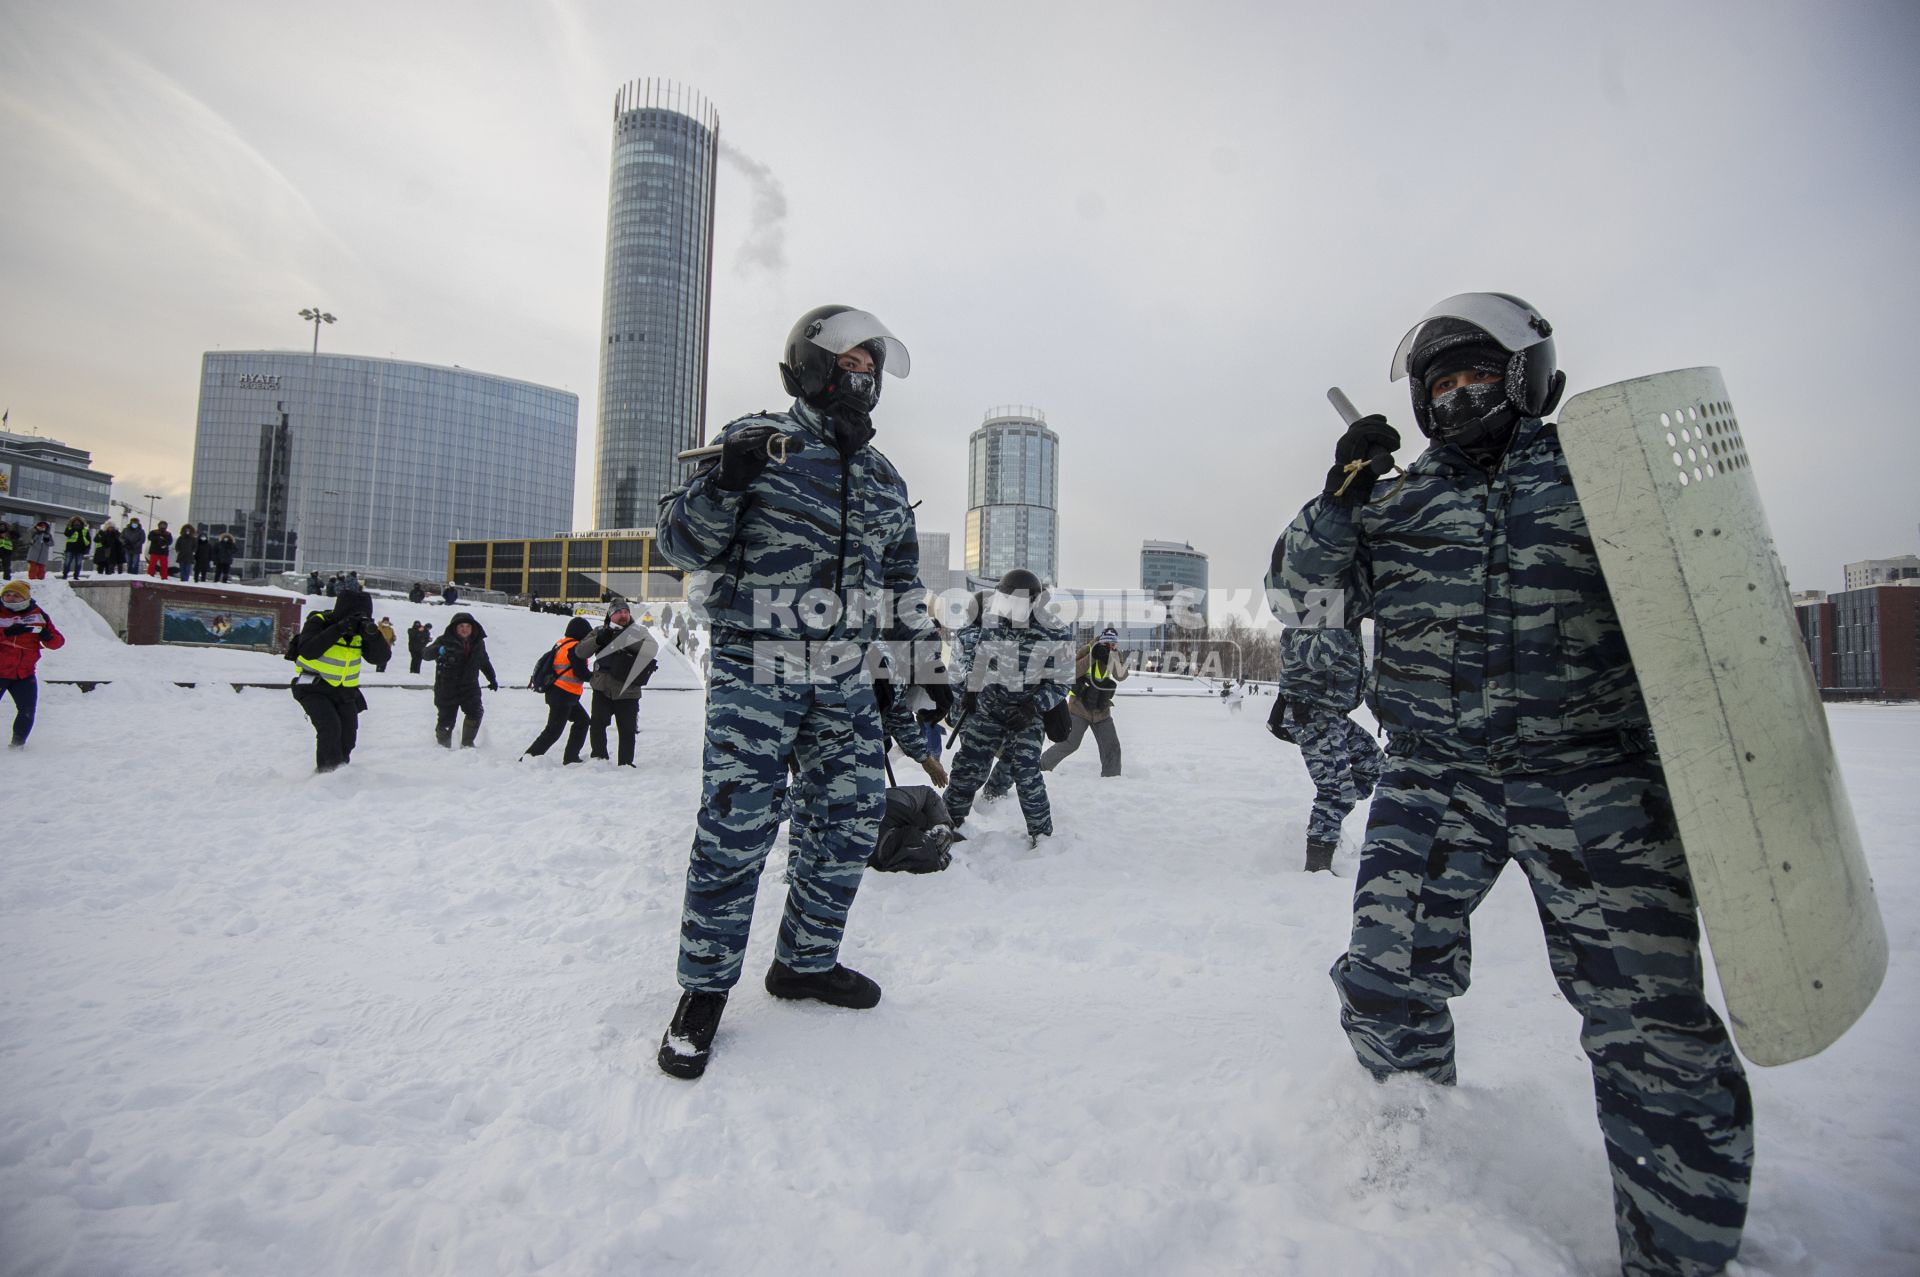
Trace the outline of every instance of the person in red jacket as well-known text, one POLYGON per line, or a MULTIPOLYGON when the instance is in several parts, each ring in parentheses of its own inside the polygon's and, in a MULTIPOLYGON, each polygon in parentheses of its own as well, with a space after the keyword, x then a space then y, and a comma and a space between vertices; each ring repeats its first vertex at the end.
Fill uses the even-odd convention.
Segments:
POLYGON ((0 696, 11 695, 16 708, 10 744, 14 748, 24 746, 35 721, 38 685, 35 671, 41 651, 62 648, 65 640, 46 613, 32 600, 30 586, 24 580, 13 580, 0 587, 0 696))

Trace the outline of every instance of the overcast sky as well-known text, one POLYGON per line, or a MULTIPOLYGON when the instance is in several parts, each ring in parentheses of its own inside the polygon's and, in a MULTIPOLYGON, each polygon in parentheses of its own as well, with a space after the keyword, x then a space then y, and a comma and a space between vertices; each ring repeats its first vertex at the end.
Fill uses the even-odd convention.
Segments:
POLYGON ((1062 581, 1079 586, 1135 585, 1142 538, 1182 539, 1211 554, 1215 585, 1256 584, 1276 535, 1321 482, 1340 426, 1323 396, 1334 383, 1414 436, 1404 385, 1386 380, 1394 344, 1429 303, 1460 290, 1524 295, 1551 317, 1571 392, 1674 367, 1722 367, 1793 585, 1838 589, 1843 561, 1920 551, 1920 428, 1914 408, 1920 252, 1920 4, 1892 3, 1309 3, 850 5, 700 2, 222 3, 10 0, 0 11, 0 398, 12 424, 90 448, 121 494, 166 493, 162 517, 184 517, 202 351, 307 345, 300 307, 332 310, 322 349, 462 366, 572 389, 582 398, 575 526, 590 522, 612 98, 622 80, 658 76, 693 86, 716 106, 731 161, 720 172, 708 427, 784 401, 773 365, 794 316, 828 300, 874 310, 912 349, 913 377, 889 381, 875 423, 921 505, 921 527, 962 537, 967 436, 994 404, 1035 404, 1061 436, 1062 581))

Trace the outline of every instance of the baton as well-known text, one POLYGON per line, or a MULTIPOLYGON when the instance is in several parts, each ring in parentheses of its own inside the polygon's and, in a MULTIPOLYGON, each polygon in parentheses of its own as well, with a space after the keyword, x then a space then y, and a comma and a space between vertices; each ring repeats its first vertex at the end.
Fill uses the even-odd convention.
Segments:
MULTIPOLYGON (((1347 478, 1336 492, 1336 496, 1344 493, 1359 470, 1368 469, 1378 476, 1387 474, 1399 468, 1393 461, 1391 452, 1376 447, 1364 461, 1349 462, 1346 466, 1347 478)), ((1336 386, 1328 389, 1327 398, 1345 424, 1351 426, 1363 416, 1342 389, 1336 386)), ((1401 470, 1403 483, 1406 472, 1401 470)))
POLYGON ((1361 414, 1341 388, 1336 386, 1327 390, 1327 398, 1345 424, 1350 425, 1361 418, 1361 414))
MULTIPOLYGON (((777 463, 785 464, 791 441, 786 434, 776 431, 767 436, 766 449, 769 459, 777 463)), ((724 444, 714 444, 703 447, 680 451, 676 458, 679 462, 696 461, 719 456, 724 450, 724 444)))

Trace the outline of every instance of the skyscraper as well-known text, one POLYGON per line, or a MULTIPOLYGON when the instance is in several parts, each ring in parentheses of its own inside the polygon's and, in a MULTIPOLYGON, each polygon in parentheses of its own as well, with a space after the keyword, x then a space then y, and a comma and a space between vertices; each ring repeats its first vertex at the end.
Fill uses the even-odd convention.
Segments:
POLYGON ((624 85, 616 94, 604 289, 601 371, 599 381, 595 524, 597 528, 653 528, 660 496, 678 485, 685 469, 675 455, 704 441, 715 180, 719 130, 717 114, 697 93, 656 79, 624 85))
POLYGON ((1058 581, 1057 472, 1058 436, 1046 426, 1043 412, 1030 406, 1007 406, 991 409, 970 439, 969 505, 966 528, 965 567, 969 576, 993 582, 1013 568, 1025 567, 1050 584, 1058 581))
POLYGON ((1167 603, 1184 594, 1190 605, 1182 614, 1195 613, 1204 625, 1207 615, 1206 593, 1209 585, 1209 561, 1206 553, 1195 550, 1190 543, 1146 539, 1142 544, 1140 555, 1140 587, 1161 602, 1167 603))

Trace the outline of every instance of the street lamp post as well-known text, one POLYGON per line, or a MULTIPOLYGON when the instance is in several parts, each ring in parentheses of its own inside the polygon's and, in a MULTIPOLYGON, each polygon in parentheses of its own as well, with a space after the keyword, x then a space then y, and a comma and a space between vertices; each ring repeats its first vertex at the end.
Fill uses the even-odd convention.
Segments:
POLYGON ((154 519, 154 506, 157 501, 162 498, 160 494, 152 494, 142 494, 143 498, 149 500, 149 517, 147 522, 149 529, 153 525, 154 519))
MULTIPOLYGON (((336 316, 317 307, 309 307, 298 311, 299 317, 312 323, 314 331, 309 368, 308 391, 309 429, 318 425, 315 390, 317 375, 317 353, 319 333, 322 324, 336 323, 336 316)), ((299 511, 294 534, 293 573, 299 574, 305 552, 304 522, 308 503, 304 491, 294 484, 299 497, 299 511)), ((308 439, 309 447, 301 450, 303 454, 310 451, 316 440, 308 439)))

